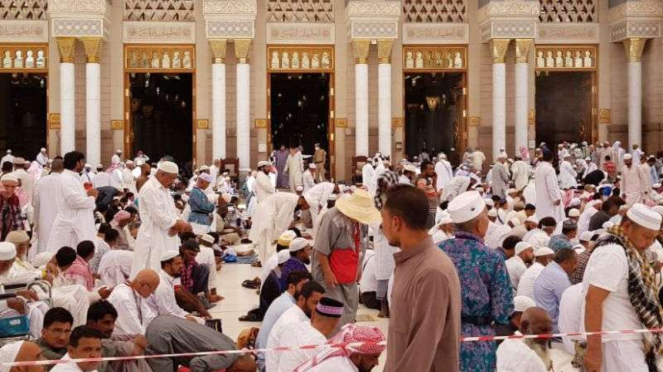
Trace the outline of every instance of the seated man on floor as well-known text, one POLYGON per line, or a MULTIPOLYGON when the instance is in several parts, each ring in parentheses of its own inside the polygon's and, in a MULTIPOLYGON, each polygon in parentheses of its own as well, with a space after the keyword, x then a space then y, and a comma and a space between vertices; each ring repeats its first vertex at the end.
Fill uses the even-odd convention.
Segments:
MULTIPOLYGON (((210 351, 237 350, 234 341, 224 334, 205 326, 179 318, 171 316, 159 316, 151 322, 147 328, 146 335, 149 344, 146 351, 146 355, 175 354, 210 351)), ((256 372, 256 363, 250 354, 239 355, 235 354, 212 354, 203 356, 174 358, 149 358, 148 362, 153 371, 164 372, 173 372, 177 370, 178 365, 186 366, 193 372, 209 372, 223 370, 227 372, 256 372)))
POLYGON ((181 269, 181 285, 190 292, 198 297, 208 309, 212 307, 208 300, 209 288, 209 269, 207 265, 200 264, 196 261, 196 257, 200 252, 200 247, 198 242, 190 239, 185 241, 180 247, 180 253, 183 259, 183 265, 181 269))
POLYGON ((74 362, 70 360, 99 358, 102 356, 102 346, 101 341, 103 337, 99 331, 85 326, 79 326, 72 331, 70 338, 70 342, 67 348, 68 351, 62 359, 70 362, 57 364, 50 372, 96 372, 102 362, 97 361, 87 362, 74 362))
POLYGON ((114 330, 114 335, 144 335, 148 324, 149 319, 153 318, 149 307, 145 303, 148 298, 153 295, 159 285, 160 279, 158 274, 154 271, 150 269, 144 269, 139 272, 134 279, 121 284, 116 287, 108 298, 108 300, 118 311, 118 317, 116 321, 116 326, 114 330))
MULTIPOLYGON (((41 353, 41 348, 34 343, 27 341, 19 341, 5 345, 0 348, 0 363, 28 362, 45 360, 41 353)), ((44 366, 31 366, 19 371, 32 372, 41 372, 45 371, 44 366)), ((1 370, 4 372, 13 372, 19 369, 15 368, 6 367, 1 370)))
POLYGON ((312 250, 310 242, 304 238, 295 238, 290 244, 288 249, 290 256, 288 260, 283 266, 281 270, 280 287, 283 292, 287 287, 287 283, 288 276, 291 272, 300 271, 304 271, 308 272, 308 269, 306 265, 311 265, 310 257, 312 250))
MULTIPOLYGON (((552 370, 552 360, 550 354, 549 339, 520 339, 506 340, 497 348, 497 372, 515 371, 544 372, 552 370)), ((524 312, 521 319, 520 330, 516 335, 525 335, 548 334, 552 333, 553 326, 551 318, 543 308, 533 307, 524 312)))
MULTIPOLYGON (((35 342, 42 350, 42 354, 46 360, 60 360, 67 352, 67 346, 69 343, 70 336, 73 325, 73 317, 66 309, 59 307, 54 307, 47 311, 45 315, 41 337, 35 342)), ((46 370, 51 370, 55 365, 45 365, 46 370)))

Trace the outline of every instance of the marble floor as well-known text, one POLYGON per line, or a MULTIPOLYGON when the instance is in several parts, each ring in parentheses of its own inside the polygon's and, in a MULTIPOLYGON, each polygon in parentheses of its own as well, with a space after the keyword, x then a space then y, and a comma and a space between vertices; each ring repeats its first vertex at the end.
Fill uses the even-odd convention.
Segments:
MULTIPOLYGON (((217 275, 217 292, 226 298, 209 311, 214 317, 222 319, 224 333, 235 340, 242 330, 252 327, 259 327, 261 323, 249 322, 241 322, 237 319, 258 304, 258 296, 255 290, 245 289, 240 285, 244 280, 253 278, 260 275, 262 268, 253 268, 247 264, 225 264, 217 275)), ((378 326, 386 336, 388 329, 388 320, 378 318, 376 310, 368 309, 360 305, 358 320, 362 325, 378 326)), ((556 350, 552 350, 555 372, 574 372, 578 370, 570 366, 570 356, 556 350)), ((380 359, 380 365, 372 371, 381 372, 386 355, 384 352, 380 359)))

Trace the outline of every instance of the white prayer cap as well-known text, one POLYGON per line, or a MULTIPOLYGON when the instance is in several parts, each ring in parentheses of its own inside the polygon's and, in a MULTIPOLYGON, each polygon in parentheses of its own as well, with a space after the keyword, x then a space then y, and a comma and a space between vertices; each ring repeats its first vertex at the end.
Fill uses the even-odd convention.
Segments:
POLYGON ((652 208, 652 209, 657 212, 663 216, 663 205, 657 205, 652 208))
POLYGON ((290 253, 288 249, 283 249, 277 253, 278 260, 278 264, 280 265, 285 263, 286 262, 290 259, 290 253))
POLYGON ((568 216, 571 217, 579 217, 580 215, 579 209, 573 208, 569 210, 568 216))
POLYGON ((92 165, 88 163, 86 163, 85 166, 85 168, 92 168, 92 165))
MULTIPOLYGON (((480 192, 484 192, 484 191, 483 187, 476 187, 475 189, 476 191, 482 193, 480 192)), ((491 207, 495 205, 494 204, 492 205, 491 206, 491 207)), ((492 202, 492 199, 489 200, 492 202)), ((488 205, 487 201, 486 204, 488 205)))
POLYGON ((417 169, 416 167, 410 164, 406 164, 404 167, 404 171, 415 173, 416 173, 417 169))
POLYGON ((514 312, 524 312, 529 309, 537 306, 534 300, 527 296, 517 296, 515 297, 514 298, 514 312))
POLYGON ((651 186, 654 188, 660 188, 661 186, 661 184, 660 183, 656 183, 651 186))
POLYGON ((214 237, 208 234, 205 234, 200 237, 200 240, 210 244, 214 244, 214 237))
POLYGON ((632 206, 627 212, 627 216, 630 220, 639 225, 645 228, 652 230, 658 231, 661 226, 662 216, 657 212, 653 210, 648 208, 644 204, 638 203, 632 206))
POLYGON ((174 163, 169 161, 164 161, 160 162, 157 168, 158 170, 171 174, 177 174, 179 173, 179 169, 177 165, 177 164, 174 163))
MULTIPOLYGON (((10 343, 0 348, 0 362, 5 363, 11 363, 15 362, 18 355, 23 345, 24 341, 17 341, 19 342, 10 343)), ((10 366, 3 366, 0 370, 0 372, 8 372, 13 368, 10 366)))
POLYGON ((270 166, 272 165, 271 162, 267 161, 260 161, 257 166, 259 168, 265 166, 270 166))
POLYGON ((101 164, 97 164, 96 168, 99 169, 103 169, 103 165, 101 164))
POLYGON ((201 173, 198 177, 204 181, 208 182, 209 183, 213 182, 213 177, 209 174, 205 173, 201 173))
POLYGON ((136 163, 136 166, 141 166, 146 163, 145 162, 142 158, 139 158, 136 163))
POLYGON ((555 253, 551 248, 547 247, 541 247, 535 251, 535 257, 539 257, 543 256, 554 255, 555 253))
POLYGON ((626 154, 623 156, 623 160, 628 160, 632 159, 632 155, 630 154, 626 154))
POLYGON ((521 253, 529 248, 532 248, 533 250, 533 246, 530 244, 526 242, 520 241, 522 242, 517 243, 515 247, 515 253, 516 255, 521 253))
POLYGON ((493 208, 494 209, 490 209, 487 213, 488 216, 491 217, 497 217, 497 213, 495 209, 493 208))
POLYGON ((15 258, 17 253, 16 251, 16 247, 13 243, 5 242, 0 242, 0 261, 7 261, 11 260, 15 258))
POLYGON ((303 238, 294 238, 290 244, 289 248, 289 252, 296 252, 301 250, 310 245, 309 241, 307 239, 303 238))
POLYGON ((302 192, 304 190, 303 186, 297 186, 296 188, 296 192, 302 192))
POLYGON ((309 169, 317 169, 317 167, 314 163, 310 163, 309 165, 309 169))
POLYGON ((589 242, 593 236, 594 234, 590 231, 586 231, 582 233, 580 237, 580 241, 589 242))
POLYGON ((461 194, 450 202, 448 206, 448 211, 454 223, 461 223, 469 221, 478 216, 487 207, 483 199, 479 193, 475 191, 469 191, 461 194))
POLYGON ((41 148, 40 151, 42 152, 46 152, 46 148, 41 148))
MULTIPOLYGON (((485 202, 487 206, 494 207, 494 201, 491 199, 485 199, 485 202)), ((478 189, 480 188, 477 188, 477 191, 479 191, 478 189)), ((483 191, 483 190, 484 189, 480 190, 483 191)))
POLYGON ((9 148, 6 152, 7 154, 11 154, 12 152, 9 148))
POLYGON ((613 227, 614 225, 614 223, 610 221, 607 221, 603 223, 602 228, 605 229, 609 229, 613 227))
POLYGON ((335 201, 337 200, 337 196, 336 194, 332 194, 328 196, 327 201, 335 201))
POLYGON ((571 156, 571 154, 569 153, 565 153, 563 157, 564 158, 570 158, 571 156))
POLYGON ((297 236, 295 232, 291 230, 288 230, 283 233, 280 236, 277 241, 277 244, 280 245, 285 246, 289 246, 290 244, 297 236))
POLYGON ((230 203, 232 199, 232 195, 228 193, 223 193, 221 196, 223 200, 227 203, 230 203))
POLYGON ((579 206, 581 205, 581 201, 580 198, 576 197, 572 198, 569 205, 573 207, 575 206, 579 206))
POLYGON ((15 174, 11 173, 9 173, 4 175, 0 178, 0 182, 3 183, 13 183, 18 184, 18 178, 15 174))
POLYGON ((521 224, 521 222, 518 218, 514 217, 515 218, 512 218, 508 221, 512 223, 513 227, 517 226, 521 224))
POLYGON ((56 253, 50 252, 42 252, 38 254, 33 258, 32 263, 34 267, 39 268, 45 266, 51 261, 55 254, 56 253))
POLYGON ((532 215, 527 218, 525 222, 527 222, 534 223, 538 225, 539 221, 534 215, 532 215))
POLYGON ((203 165, 200 167, 200 171, 207 171, 209 170, 209 166, 205 165, 203 165))
POLYGON ((126 165, 134 165, 134 162, 131 160, 127 160, 126 163, 126 165))
POLYGON ((497 155, 497 159, 507 159, 507 154, 503 152, 502 152, 497 155))
POLYGON ((163 252, 160 257, 160 262, 168 261, 172 259, 180 254, 179 251, 175 250, 168 250, 164 252, 163 252))
POLYGON ((601 201, 599 200, 592 200, 588 202, 587 201, 586 208, 593 207, 596 205, 601 203, 601 201))
POLYGON ((122 153, 122 150, 121 149, 117 149, 116 152, 117 153, 122 153))
POLYGON ((586 156, 585 161, 591 161, 592 160, 591 157, 587 157, 586 156))

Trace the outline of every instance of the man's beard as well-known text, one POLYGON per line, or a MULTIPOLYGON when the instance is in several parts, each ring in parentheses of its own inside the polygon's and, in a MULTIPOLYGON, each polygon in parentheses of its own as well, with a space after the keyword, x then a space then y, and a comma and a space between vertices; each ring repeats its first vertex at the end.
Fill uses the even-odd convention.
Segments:
POLYGON ((542 344, 534 339, 524 339, 523 342, 531 349, 532 349, 541 360, 548 371, 552 370, 553 365, 549 350, 548 343, 542 344))
POLYGON ((309 265, 311 262, 310 258, 305 258, 307 259, 302 260, 303 263, 307 265, 309 265))

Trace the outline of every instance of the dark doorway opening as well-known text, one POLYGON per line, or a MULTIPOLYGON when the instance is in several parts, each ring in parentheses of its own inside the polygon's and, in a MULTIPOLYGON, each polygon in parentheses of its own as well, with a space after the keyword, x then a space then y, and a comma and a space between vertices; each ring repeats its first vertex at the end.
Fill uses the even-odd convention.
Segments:
POLYGON ((18 73, 20 74, 0 74, 0 125, 0 149, 11 149, 14 155, 32 159, 38 154, 41 148, 47 146, 47 78, 42 75, 18 73))
POLYGON ((131 73, 130 78, 131 101, 130 106, 131 126, 133 139, 131 146, 133 158, 138 151, 142 151, 153 160, 157 161, 166 156, 170 156, 181 166, 192 162, 193 156, 193 75, 185 73, 175 74, 149 73, 131 73))
POLYGON ((548 149, 557 149, 557 145, 565 141, 579 143, 583 141, 592 142, 592 109, 593 105, 592 98, 593 72, 541 72, 536 78, 536 144, 538 145, 542 142, 546 142, 548 149))
POLYGON ((406 73, 404 79, 406 116, 405 121, 405 153, 409 159, 421 154, 424 149, 432 156, 442 151, 450 155, 452 147, 458 152, 460 144, 459 137, 462 126, 460 124, 463 119, 463 88, 464 84, 463 73, 439 73, 406 73))
POLYGON ((325 149, 329 155, 329 134, 330 92, 331 78, 329 73, 279 74, 274 73, 270 75, 271 93, 270 109, 271 113, 271 129, 272 143, 275 150, 283 146, 303 146, 303 154, 314 154, 314 143, 320 143, 321 148, 325 149))

